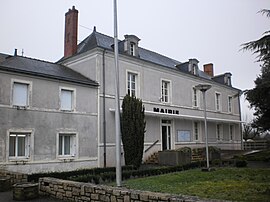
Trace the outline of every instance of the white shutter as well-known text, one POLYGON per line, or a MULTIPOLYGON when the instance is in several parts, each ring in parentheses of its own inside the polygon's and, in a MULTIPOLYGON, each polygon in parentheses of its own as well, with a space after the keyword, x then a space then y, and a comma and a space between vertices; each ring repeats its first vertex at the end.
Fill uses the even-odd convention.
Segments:
POLYGON ((27 106, 28 102, 28 84, 18 83, 14 83, 13 90, 13 105, 20 106, 27 106))
POLYGON ((63 90, 62 88, 61 93, 61 109, 64 110, 72 110, 72 91, 68 90, 63 90))

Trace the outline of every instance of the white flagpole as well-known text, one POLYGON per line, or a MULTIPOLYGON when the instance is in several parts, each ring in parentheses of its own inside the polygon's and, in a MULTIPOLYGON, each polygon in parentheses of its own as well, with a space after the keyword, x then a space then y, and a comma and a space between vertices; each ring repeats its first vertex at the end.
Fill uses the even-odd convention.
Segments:
POLYGON ((121 160, 121 140, 120 121, 120 111, 119 92, 119 73, 118 54, 118 39, 117 20, 117 0, 114 0, 114 44, 115 64, 115 118, 116 146, 116 183, 118 187, 122 186, 122 179, 121 160))

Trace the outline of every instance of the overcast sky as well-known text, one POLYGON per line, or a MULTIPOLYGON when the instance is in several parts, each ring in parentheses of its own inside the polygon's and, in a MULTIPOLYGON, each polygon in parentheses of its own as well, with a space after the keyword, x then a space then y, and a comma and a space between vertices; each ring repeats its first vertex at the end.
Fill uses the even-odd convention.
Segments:
MULTIPOLYGON (((203 64, 214 63, 214 74, 220 74, 226 72, 231 72, 233 86, 242 90, 254 87, 254 80, 260 72, 260 64, 255 62, 255 56, 250 52, 240 51, 242 44, 260 38, 265 31, 269 30, 270 19, 257 13, 260 9, 270 9, 270 0, 265 0, 141 0, 118 0, 118 32, 119 39, 123 39, 125 34, 134 34, 141 39, 139 46, 154 51, 182 62, 186 61, 191 58, 195 58, 200 61, 199 65, 201 69, 203 64)), ((20 55, 24 49, 24 56, 55 62, 63 56, 64 28, 64 14, 74 5, 79 11, 79 40, 81 41, 91 33, 95 25, 98 32, 113 36, 113 0, 48 0, 44 1, 32 0, 1 0, 0 25, 0 53, 13 54, 16 47, 20 55)), ((244 106, 243 118, 251 119, 250 112, 244 106)), ((241 105, 247 105, 242 99, 241 105)))

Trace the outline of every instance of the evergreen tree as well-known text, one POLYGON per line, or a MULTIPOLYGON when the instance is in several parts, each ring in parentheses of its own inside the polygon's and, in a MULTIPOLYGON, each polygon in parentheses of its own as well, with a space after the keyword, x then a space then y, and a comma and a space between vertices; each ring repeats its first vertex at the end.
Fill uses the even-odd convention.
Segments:
POLYGON ((126 95, 124 98, 122 105, 121 123, 121 127, 122 139, 125 157, 125 164, 128 165, 133 165, 138 168, 141 164, 143 155, 144 143, 144 136, 146 123, 145 122, 144 108, 141 100, 136 98, 132 96, 126 95))
MULTIPOLYGON (((257 61, 262 63, 261 68, 261 73, 254 82, 256 87, 245 92, 246 98, 249 102, 251 107, 255 108, 255 119, 253 120, 252 127, 255 127, 262 131, 270 130, 270 31, 266 31, 260 39, 243 44, 243 50, 250 50, 257 55, 258 60, 257 61)), ((270 10, 265 9, 260 11, 262 14, 266 14, 267 17, 270 17, 270 10)))

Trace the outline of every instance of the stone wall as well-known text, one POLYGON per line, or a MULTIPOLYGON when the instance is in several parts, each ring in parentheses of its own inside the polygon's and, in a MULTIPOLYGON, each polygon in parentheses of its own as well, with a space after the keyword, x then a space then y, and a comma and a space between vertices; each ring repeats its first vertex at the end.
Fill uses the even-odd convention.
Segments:
POLYGON ((7 171, 0 171, 0 175, 1 177, 5 177, 10 178, 11 185, 18 183, 23 183, 28 181, 28 177, 27 174, 20 173, 7 171))
POLYGON ((167 201, 174 202, 190 202, 201 201, 196 197, 192 197, 177 195, 172 195, 160 193, 149 192, 145 191, 131 190, 124 188, 114 187, 103 185, 96 185, 89 183, 83 183, 71 181, 63 180, 53 178, 44 178, 39 178, 39 195, 45 195, 64 200, 73 201, 90 201, 99 202, 97 201, 106 202, 137 202, 141 201, 148 202, 163 202, 167 201))

